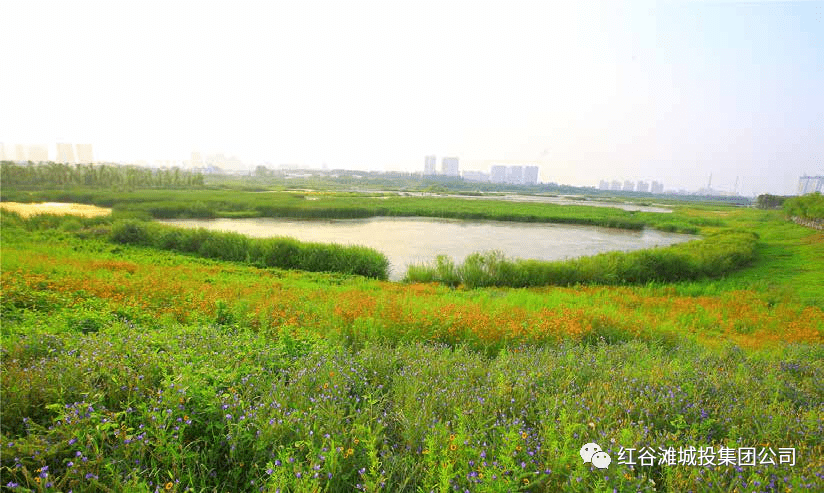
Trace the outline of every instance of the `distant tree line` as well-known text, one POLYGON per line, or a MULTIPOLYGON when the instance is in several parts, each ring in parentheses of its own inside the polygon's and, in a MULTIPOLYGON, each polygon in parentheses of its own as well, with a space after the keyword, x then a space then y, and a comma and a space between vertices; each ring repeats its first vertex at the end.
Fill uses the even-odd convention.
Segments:
POLYGON ((756 207, 762 209, 780 209, 788 197, 786 196, 780 196, 768 194, 762 194, 757 197, 756 207))
POLYGON ((52 162, 20 164, 10 161, 1 161, 0 166, 0 179, 4 187, 17 188, 51 188, 84 187, 123 190, 142 188, 187 188, 203 186, 203 177, 201 173, 187 171, 174 167, 170 169, 154 169, 130 165, 125 166, 101 164, 69 164, 52 162))

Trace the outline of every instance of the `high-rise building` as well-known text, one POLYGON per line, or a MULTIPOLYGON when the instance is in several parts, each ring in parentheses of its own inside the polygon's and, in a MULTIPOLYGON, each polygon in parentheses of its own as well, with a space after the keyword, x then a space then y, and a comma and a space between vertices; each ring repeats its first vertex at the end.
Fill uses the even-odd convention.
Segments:
POLYGON ((635 188, 635 184, 631 181, 629 180, 625 180, 623 186, 623 191, 628 191, 632 192, 635 188))
POLYGON ((58 143, 56 147, 57 153, 56 162, 66 163, 70 163, 72 164, 76 162, 73 148, 72 144, 68 143, 58 143))
POLYGON ((191 153, 190 166, 197 169, 202 168, 204 165, 200 152, 194 151, 192 152, 191 153))
POLYGON ((507 167, 502 165, 492 165, 490 171, 490 181, 493 183, 505 183, 507 179, 507 167))
POLYGON ((27 160, 34 162, 45 162, 49 160, 48 147, 45 145, 28 145, 27 160))
POLYGON ((78 144, 75 146, 76 150, 77 161, 80 163, 93 163, 93 159, 92 144, 78 144))
POLYGON ((610 189, 613 191, 620 191, 622 187, 620 182, 616 180, 612 180, 610 189))
POLYGON ((523 184, 523 166, 517 165, 519 166, 510 166, 508 170, 507 177, 507 182, 511 184, 523 184))
POLYGON ((437 175, 436 166, 436 155, 429 155, 425 157, 424 175, 437 175))
POLYGON ((446 176, 451 176, 455 177, 459 176, 459 166, 457 157, 444 157, 442 160, 442 174, 446 176))
POLYGON ((538 180, 538 176, 539 170, 538 166, 525 166, 524 169, 523 179, 523 183, 527 185, 532 185, 537 184, 538 180))
POLYGON ((663 187, 664 189, 663 183, 660 183, 656 181, 652 181, 651 190, 652 193, 663 193, 663 187))
POLYGON ((638 180, 637 184, 636 189, 639 192, 648 192, 649 190, 649 184, 646 182, 638 180))
POLYGON ((599 183, 599 190, 608 190, 610 189, 610 185, 608 181, 604 180, 600 180, 599 183))

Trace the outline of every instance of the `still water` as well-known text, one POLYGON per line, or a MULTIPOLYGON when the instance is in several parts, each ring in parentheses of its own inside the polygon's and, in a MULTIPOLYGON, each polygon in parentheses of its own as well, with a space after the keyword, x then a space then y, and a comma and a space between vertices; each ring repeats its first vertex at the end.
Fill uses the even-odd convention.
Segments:
POLYGON ((300 220, 269 218, 194 220, 164 220, 159 222, 178 226, 236 232, 252 237, 288 236, 303 241, 360 245, 371 247, 385 254, 390 262, 390 279, 399 280, 405 275, 407 265, 432 261, 436 255, 445 254, 460 262, 469 254, 481 251, 500 250, 508 257, 528 259, 554 260, 591 255, 608 251, 627 251, 674 244, 697 238, 692 235, 669 233, 652 230, 635 231, 587 226, 486 221, 475 221, 410 217, 380 217, 367 219, 321 220, 300 220))

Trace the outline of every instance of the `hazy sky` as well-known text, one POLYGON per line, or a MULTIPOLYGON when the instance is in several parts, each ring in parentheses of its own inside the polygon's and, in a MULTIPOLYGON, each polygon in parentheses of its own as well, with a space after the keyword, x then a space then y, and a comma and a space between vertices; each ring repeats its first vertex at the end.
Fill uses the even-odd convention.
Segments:
POLYGON ((824 173, 824 2, 692 2, 464 1, 191 1, 72 1, 0 0, 2 76, 0 80, 0 143, 48 143, 53 159, 55 142, 93 143, 96 160, 188 159, 191 151, 222 152, 254 164, 263 161, 359 169, 423 170, 424 155, 459 156, 462 169, 486 170, 495 162, 539 163, 542 181, 596 186, 599 179, 657 179, 670 188, 696 189, 706 184, 711 172, 713 188, 732 190, 738 175, 741 193, 794 193, 799 175, 824 173))

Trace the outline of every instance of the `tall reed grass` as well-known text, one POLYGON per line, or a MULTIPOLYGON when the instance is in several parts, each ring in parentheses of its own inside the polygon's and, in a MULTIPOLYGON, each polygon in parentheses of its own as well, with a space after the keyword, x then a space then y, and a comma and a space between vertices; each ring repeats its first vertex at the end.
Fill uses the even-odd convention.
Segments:
POLYGON ((508 259, 500 252, 495 251, 470 254, 461 265, 456 266, 450 258, 441 256, 431 265, 413 265, 408 268, 405 280, 409 282, 439 282, 452 286, 462 284, 470 288, 494 286, 523 287, 552 285, 599 284, 605 285, 640 284, 651 282, 674 282, 722 276, 746 265, 754 259, 757 235, 749 232, 726 231, 712 234, 703 239, 663 248, 657 248, 632 252, 610 252, 582 258, 552 262, 532 260, 508 259))
POLYGON ((110 240, 117 243, 139 245, 185 253, 191 253, 207 258, 248 263, 261 267, 274 267, 318 272, 322 271, 361 275, 384 280, 388 278, 388 260, 385 255, 373 249, 364 247, 302 242, 289 238, 251 238, 235 233, 210 231, 202 228, 188 229, 132 220, 119 220, 112 225, 110 240))

